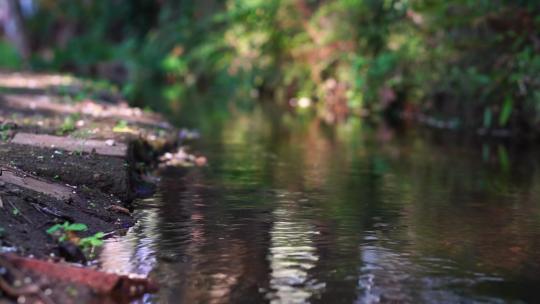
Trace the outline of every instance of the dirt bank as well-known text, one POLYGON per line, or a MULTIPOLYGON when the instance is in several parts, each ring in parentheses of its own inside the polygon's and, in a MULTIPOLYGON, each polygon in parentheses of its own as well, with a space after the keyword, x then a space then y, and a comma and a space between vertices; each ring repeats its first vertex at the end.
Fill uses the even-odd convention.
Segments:
MULTIPOLYGON (((102 238, 133 225, 130 202, 140 196, 149 195, 152 191, 152 185, 144 180, 145 175, 159 155, 177 145, 178 131, 167 123, 164 118, 156 114, 129 107, 114 91, 94 87, 92 83, 61 75, 2 72, 0 79, 0 255, 8 252, 54 262, 63 261, 85 263, 98 248, 102 238)), ((93 291, 80 284, 71 286, 69 282, 61 282, 63 288, 51 288, 51 278, 47 279, 47 273, 36 274, 29 269, 14 273, 8 265, 9 260, 4 260, 0 267, 0 297, 12 302, 21 301, 22 294, 10 293, 11 288, 21 288, 25 281, 48 281, 42 286, 33 283, 32 288, 47 288, 56 292, 66 293, 65 284, 85 295, 86 302, 91 300, 93 291)), ((70 294, 55 294, 58 299, 69 298, 70 294)))

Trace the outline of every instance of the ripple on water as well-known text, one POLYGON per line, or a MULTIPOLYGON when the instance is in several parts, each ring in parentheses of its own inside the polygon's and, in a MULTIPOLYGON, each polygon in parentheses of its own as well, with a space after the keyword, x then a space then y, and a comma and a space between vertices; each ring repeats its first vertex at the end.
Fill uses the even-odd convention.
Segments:
POLYGON ((317 280, 310 275, 309 271, 316 266, 319 257, 313 241, 313 236, 318 234, 313 225, 308 222, 300 221, 294 217, 294 210, 285 206, 278 208, 273 212, 274 220, 274 224, 270 232, 271 240, 270 253, 268 257, 270 264, 271 271, 270 276, 270 290, 267 294, 267 299, 274 303, 305 303, 312 297, 323 291, 326 284, 317 280))

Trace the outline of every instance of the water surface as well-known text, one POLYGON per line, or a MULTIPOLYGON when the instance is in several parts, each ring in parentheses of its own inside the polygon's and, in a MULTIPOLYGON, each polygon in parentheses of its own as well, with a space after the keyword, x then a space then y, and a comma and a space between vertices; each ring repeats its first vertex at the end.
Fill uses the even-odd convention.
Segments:
POLYGON ((354 120, 337 128, 329 128, 315 121, 307 122, 284 115, 278 120, 270 119, 260 110, 248 115, 238 115, 207 134, 192 149, 204 152, 210 161, 208 167, 164 170, 156 197, 139 202, 138 223, 127 235, 109 240, 100 256, 103 268, 151 275, 163 286, 158 295, 148 296, 144 301, 162 303, 418 303, 473 303, 540 302, 540 176, 535 152, 522 153, 497 143, 479 144, 463 147, 461 142, 445 138, 430 138, 415 134, 399 134, 386 127, 369 128, 354 120))

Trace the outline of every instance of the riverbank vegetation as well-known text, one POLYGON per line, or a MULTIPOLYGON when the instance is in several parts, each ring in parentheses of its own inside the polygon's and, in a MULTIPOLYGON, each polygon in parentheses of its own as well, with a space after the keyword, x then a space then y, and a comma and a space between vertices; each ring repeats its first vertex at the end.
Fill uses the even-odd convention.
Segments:
POLYGON ((262 100, 269 100, 290 111, 308 107, 328 123, 338 123, 351 116, 376 118, 384 117, 399 121, 410 120, 438 128, 468 130, 475 133, 503 136, 521 135, 532 136, 540 130, 540 4, 535 1, 507 1, 339 0, 328 1, 292 0, 118 1, 97 0, 87 1, 62 1, 36 0, 32 1, 5 1, 18 4, 20 30, 0 45, 0 64, 7 67, 24 67, 40 70, 64 71, 111 81, 136 105, 175 112, 203 100, 225 107, 233 101, 236 106, 249 107, 262 100))

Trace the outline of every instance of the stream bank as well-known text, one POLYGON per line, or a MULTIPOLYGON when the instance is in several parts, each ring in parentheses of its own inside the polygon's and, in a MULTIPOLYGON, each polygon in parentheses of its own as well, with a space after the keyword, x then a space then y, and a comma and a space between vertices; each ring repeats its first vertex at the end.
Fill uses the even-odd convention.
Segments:
MULTIPOLYGON (((155 288, 146 288, 126 277, 113 279, 105 294, 93 288, 89 278, 76 281, 77 274, 85 269, 66 266, 63 262, 74 262, 88 266, 102 240, 133 225, 132 203, 135 199, 151 195, 154 189, 150 172, 161 154, 179 146, 179 131, 173 127, 160 115, 129 106, 113 89, 64 75, 0 72, 0 299, 0 303, 23 301, 47 303, 94 302, 119 301, 109 299, 115 289, 135 288, 129 295, 140 295, 155 288), (66 278, 59 278, 58 273, 74 273, 66 278), (68 267, 59 271, 57 267, 68 267)), ((96 280, 102 280, 102 274, 96 271, 96 280)))

